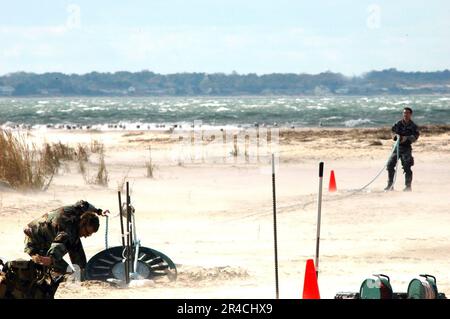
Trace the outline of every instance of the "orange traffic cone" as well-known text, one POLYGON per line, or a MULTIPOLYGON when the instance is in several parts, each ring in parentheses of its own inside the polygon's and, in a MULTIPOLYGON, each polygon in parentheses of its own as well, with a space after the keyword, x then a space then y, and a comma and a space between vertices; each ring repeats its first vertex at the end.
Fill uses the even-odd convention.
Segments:
POLYGON ((306 263, 305 277, 304 281, 303 294, 303 299, 320 299, 319 287, 318 286, 316 271, 315 269, 314 262, 312 259, 308 259, 306 263))
POLYGON ((329 192, 333 192, 337 191, 336 182, 335 177, 334 170, 331 170, 331 172, 329 184, 329 192))

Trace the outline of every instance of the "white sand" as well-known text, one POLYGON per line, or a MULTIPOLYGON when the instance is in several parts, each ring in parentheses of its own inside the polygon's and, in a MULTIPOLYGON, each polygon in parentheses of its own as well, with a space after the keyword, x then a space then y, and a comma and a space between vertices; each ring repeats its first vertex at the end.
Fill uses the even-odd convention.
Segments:
MULTIPOLYGON (((55 178, 47 192, 23 193, 0 190, 0 255, 9 258, 24 258, 22 228, 26 223, 52 209, 84 199, 101 208, 117 212, 117 187, 127 174, 132 188, 132 199, 137 212, 138 234, 143 245, 162 251, 178 265, 179 280, 173 283, 128 289, 113 288, 103 283, 85 282, 78 286, 66 283, 57 292, 56 298, 275 298, 271 175, 261 173, 261 164, 223 164, 217 152, 218 163, 192 164, 187 161, 180 166, 177 162, 167 160, 173 144, 150 141, 151 133, 123 136, 125 132, 91 133, 56 131, 46 132, 46 140, 73 143, 88 143, 93 139, 101 141, 106 145, 106 163, 110 178, 109 187, 86 185, 75 163, 68 163, 55 178), (152 145, 153 162, 157 165, 154 179, 145 178, 148 145, 152 145)), ((309 142, 284 141, 280 147, 281 160, 277 175, 280 298, 301 298, 305 265, 307 258, 314 258, 317 214, 318 161, 325 160, 325 168, 319 284, 322 297, 331 299, 339 291, 358 291, 363 280, 376 272, 390 275, 394 292, 405 292, 410 280, 421 273, 436 275, 440 292, 450 294, 450 194, 449 135, 422 136, 415 146, 415 157, 413 193, 402 192, 404 177, 399 174, 394 192, 382 193, 387 177, 386 172, 369 187, 370 192, 356 193, 350 196, 350 191, 366 184, 383 166, 392 145, 392 141, 383 141, 383 146, 368 146, 367 142, 342 141, 333 136, 309 142), (338 192, 331 194, 327 189, 331 169, 335 170, 338 192)), ((98 234, 83 240, 88 259, 104 248, 104 219, 98 234)), ((119 219, 110 219, 110 245, 119 245, 119 219)), ((93 155, 89 173, 94 176, 96 164, 93 155)))

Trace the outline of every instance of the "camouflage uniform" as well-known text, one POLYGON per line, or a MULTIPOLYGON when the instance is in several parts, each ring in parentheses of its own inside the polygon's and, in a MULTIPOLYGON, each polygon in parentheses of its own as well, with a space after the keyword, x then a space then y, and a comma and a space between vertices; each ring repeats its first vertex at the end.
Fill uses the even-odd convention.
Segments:
POLYGON ((85 201, 78 201, 75 205, 62 207, 45 214, 41 217, 34 220, 27 225, 24 230, 25 236, 25 247, 24 251, 31 256, 37 254, 43 256, 52 256, 54 263, 52 267, 54 270, 62 273, 66 272, 68 265, 62 258, 68 252, 72 263, 76 264, 83 270, 86 265, 86 256, 80 239, 79 230, 80 217, 85 212, 94 212, 99 214, 103 211, 97 208, 85 201))
MULTIPOLYGON (((411 144, 415 142, 419 137, 419 130, 417 125, 411 120, 407 123, 403 120, 401 120, 394 124, 392 128, 392 133, 400 135, 400 137, 406 136, 406 141, 399 144, 399 157, 401 161, 405 176, 405 183, 406 187, 410 188, 411 186, 413 175, 411 168, 414 164, 414 159, 412 155, 412 149, 411 144)), ((395 173, 395 167, 397 163, 397 152, 393 152, 388 162, 387 168, 388 172, 388 187, 392 186, 395 173)))
POLYGON ((51 271, 44 266, 35 263, 31 260, 25 260, 19 259, 6 262, 3 266, 0 272, 0 299, 53 299, 59 285, 65 278, 65 276, 51 271))

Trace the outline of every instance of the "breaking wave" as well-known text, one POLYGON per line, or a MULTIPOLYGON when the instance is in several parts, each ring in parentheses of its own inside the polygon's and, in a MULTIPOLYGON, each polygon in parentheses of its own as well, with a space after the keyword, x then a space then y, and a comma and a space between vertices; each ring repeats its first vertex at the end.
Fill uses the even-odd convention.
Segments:
POLYGON ((354 127, 364 124, 372 123, 370 119, 359 119, 355 120, 351 119, 353 120, 348 120, 344 122, 345 126, 348 127, 354 127))

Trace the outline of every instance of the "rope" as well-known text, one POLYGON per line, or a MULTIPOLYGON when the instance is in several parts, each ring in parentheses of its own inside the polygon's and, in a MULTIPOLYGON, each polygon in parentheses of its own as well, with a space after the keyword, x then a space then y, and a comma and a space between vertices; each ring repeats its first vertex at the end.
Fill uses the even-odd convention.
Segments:
MULTIPOLYGON (((106 215, 105 230, 105 249, 107 250, 109 248, 109 244, 108 240, 109 236, 109 215, 106 215)), ((113 218, 115 218, 119 216, 120 215, 120 211, 118 214, 110 216, 113 218)))
MULTIPOLYGON (((374 178, 368 183, 362 187, 354 191, 361 191, 363 190, 373 183, 381 174, 387 167, 387 166, 392 155, 395 150, 397 151, 397 165, 398 167, 399 151, 399 144, 400 140, 398 136, 397 135, 397 139, 392 149, 385 164, 374 178)), ((393 186, 395 183, 395 179, 397 171, 397 168, 394 175, 394 179, 393 186)))
POLYGON ((106 215, 105 233, 105 250, 109 249, 108 248, 108 236, 109 220, 109 216, 106 215))
MULTIPOLYGON (((354 190, 350 190, 350 193, 339 197, 335 197, 331 199, 325 200, 323 200, 327 202, 339 200, 352 196, 362 191, 372 184, 382 173, 387 167, 388 164, 391 157, 395 150, 397 153, 397 161, 393 184, 393 186, 395 182, 395 178, 397 174, 398 161, 399 157, 399 147, 400 139, 398 135, 397 136, 396 142, 394 145, 391 151, 385 164, 384 165, 381 169, 371 181, 362 187, 354 190)), ((308 206, 316 202, 313 200, 303 204, 302 209, 304 209, 308 206)))
MULTIPOLYGON (((329 199, 323 201, 327 202, 339 200, 352 196, 362 191, 372 184, 383 172, 385 170, 394 151, 397 151, 397 165, 398 167, 399 151, 399 146, 400 140, 397 135, 397 139, 389 154, 389 157, 384 165, 372 180, 362 187, 355 190, 349 190, 350 194, 346 194, 342 196, 329 199)), ((278 207, 278 210, 282 212, 285 209, 294 209, 299 207, 303 210, 308 206, 312 204, 316 203, 316 199, 315 199, 300 205, 302 204, 295 204, 278 207)), ((227 220, 227 222, 231 222, 236 220, 240 220, 244 218, 249 218, 262 215, 259 211, 258 213, 254 213, 227 220)), ((267 215, 271 213, 263 213, 263 215, 267 215)), ((394 177, 395 178, 397 172, 397 168, 394 177)), ((217 223, 224 223, 221 221, 217 223)))

